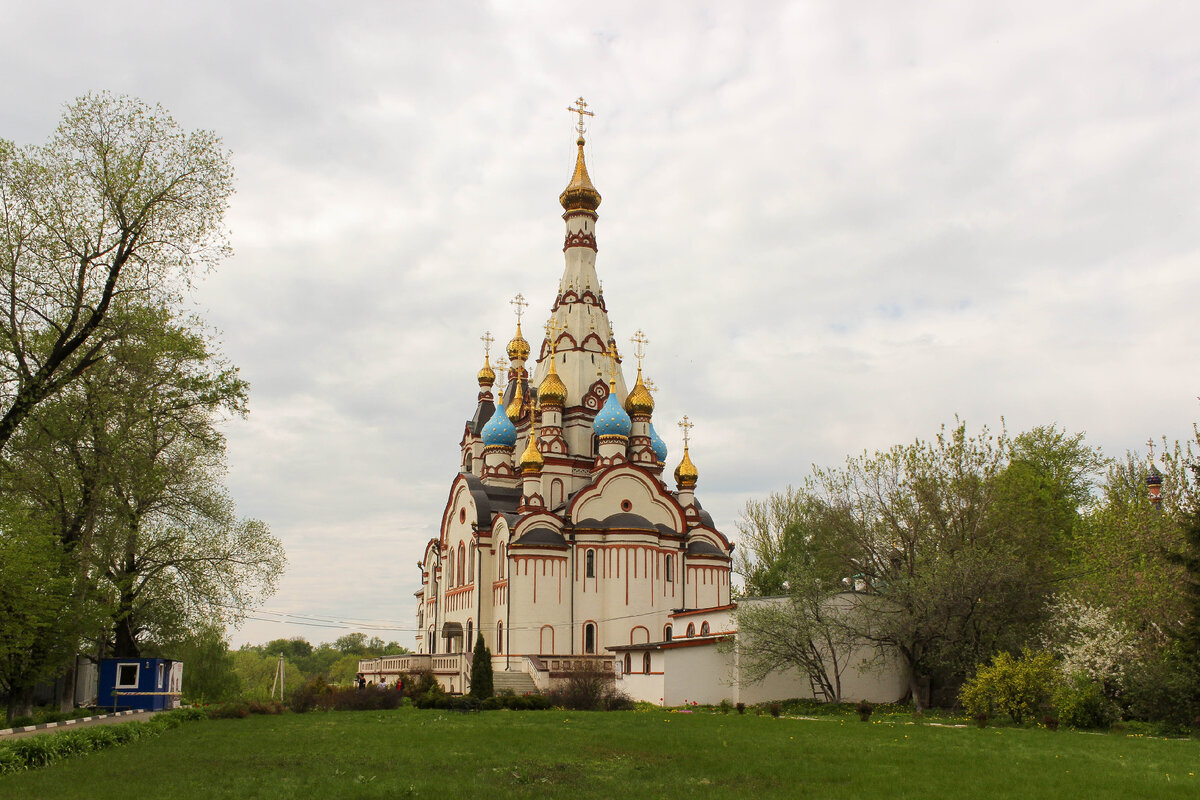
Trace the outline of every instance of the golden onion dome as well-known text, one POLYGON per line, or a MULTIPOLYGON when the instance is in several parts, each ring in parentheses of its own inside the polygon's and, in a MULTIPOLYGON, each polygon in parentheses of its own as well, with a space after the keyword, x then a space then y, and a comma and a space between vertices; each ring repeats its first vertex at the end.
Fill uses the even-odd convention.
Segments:
POLYGON ((550 405, 563 406, 566 400, 567 388, 557 373, 553 353, 550 357, 550 364, 549 369, 538 390, 537 394, 539 402, 543 405, 550 405))
POLYGON ((544 465, 544 460, 537 446, 537 433, 536 428, 532 428, 527 446, 524 451, 520 459, 519 466, 523 474, 535 474, 540 473, 544 465))
POLYGON ((684 453, 681 461, 675 470, 674 475, 678 489, 690 489, 694 488, 698 480, 698 471, 690 459, 687 446, 685 445, 684 453))
POLYGON ((627 396, 624 409, 631 415, 651 415, 654 408, 654 401, 651 394, 643 382, 641 369, 639 365, 636 382, 634 387, 627 396))
POLYGON ((485 363, 478 373, 478 382, 481 388, 489 388, 495 383, 496 374, 490 365, 489 358, 485 355, 485 363))
POLYGON ((507 353, 510 361, 517 362, 523 362, 528 359, 530 352, 530 346, 527 340, 523 336, 521 330, 520 322, 518 322, 516 332, 514 336, 507 345, 507 353))
POLYGON ((581 135, 577 141, 578 149, 577 160, 574 173, 567 187, 560 195, 560 203, 566 211, 583 210, 593 212, 597 209, 601 201, 601 196, 590 180, 587 170, 583 151, 585 140, 581 135))
POLYGON ((520 418, 523 411, 524 395, 520 372, 519 368, 515 379, 516 387, 512 400, 506 408, 506 413, 510 420, 515 424, 520 418))

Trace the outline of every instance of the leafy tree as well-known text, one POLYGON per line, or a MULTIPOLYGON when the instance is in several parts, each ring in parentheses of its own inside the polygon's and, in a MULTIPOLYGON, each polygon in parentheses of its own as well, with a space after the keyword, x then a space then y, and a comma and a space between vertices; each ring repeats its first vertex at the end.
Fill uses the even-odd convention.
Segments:
POLYGON ((795 540, 803 533, 799 523, 809 515, 810 496, 804 491, 789 486, 784 491, 770 494, 765 500, 748 500, 737 525, 739 536, 739 546, 735 551, 735 570, 744 580, 743 592, 747 596, 773 596, 785 594, 787 588, 787 573, 796 557, 796 549, 804 544, 795 540))
POLYGON ((215 625, 206 625, 175 640, 149 643, 145 650, 148 655, 179 660, 184 662, 183 689, 183 702, 198 703, 225 702, 235 700, 242 695, 242 684, 235 667, 235 660, 229 649, 223 628, 215 625))
POLYGON ((367 653, 367 639, 366 635, 360 632, 354 632, 340 637, 336 640, 333 645, 335 649, 344 654, 352 654, 361 655, 367 653))
MULTIPOLYGON (((786 597, 743 601, 736 612, 738 634, 736 645, 743 674, 751 682, 760 682, 774 672, 794 669, 810 679, 815 690, 819 690, 830 702, 842 703, 842 678, 853 651, 853 627, 845 615, 851 612, 840 598, 816 580, 806 583, 795 582, 786 597)), ((792 573, 796 577, 803 577, 803 573, 792 573)))
POLYGON ((109 356, 110 346, 122 337, 122 323, 112 313, 137 298, 150 303, 174 302, 196 268, 214 264, 228 253, 222 218, 233 187, 228 155, 211 131, 184 132, 163 109, 131 98, 102 93, 83 96, 68 106, 54 136, 44 145, 20 148, 0 139, 0 374, 0 454, 31 411, 109 356))
POLYGON ((493 669, 490 650, 485 645, 482 634, 479 634, 473 650, 471 673, 471 687, 469 692, 470 696, 483 700, 493 696, 494 692, 493 681, 493 669))
POLYGON ((59 667, 68 656, 73 639, 55 635, 60 628, 70 623, 72 584, 62 568, 62 554, 52 533, 32 527, 25 515, 11 513, 11 509, 3 509, 10 513, 0 513, 0 687, 8 697, 7 719, 29 715, 32 703, 32 688, 38 681, 52 677, 53 668, 59 667))
MULTIPOLYGON (((924 680, 953 687, 973 670, 974 665, 1003 650, 1016 651, 1036 633, 1045 613, 1045 602, 1058 585, 1081 508, 1087 501, 1099 457, 1082 439, 1051 428, 1038 428, 1011 440, 1003 433, 995 437, 985 429, 973 437, 961 423, 934 438, 851 459, 840 469, 818 469, 798 488, 749 506, 743 518, 740 568, 750 591, 791 592, 788 572, 798 553, 830 593, 839 582, 855 612, 843 615, 858 640, 893 648, 912 671, 912 695, 920 702, 924 680)), ((809 589, 797 587, 809 606, 816 609, 809 589)), ((811 611, 800 618, 816 619, 811 611)))
POLYGON ((1130 454, 1110 465, 1098 505, 1082 519, 1071 541, 1070 594, 1089 605, 1111 609, 1116 620, 1149 645, 1160 650, 1167 646, 1188 609, 1183 591, 1184 569, 1166 558, 1166 552, 1179 552, 1185 543, 1180 523, 1185 513, 1180 506, 1186 499, 1185 470, 1168 458, 1164 464, 1164 485, 1172 488, 1164 493, 1163 509, 1156 509, 1149 500, 1145 482, 1148 466, 1130 454))

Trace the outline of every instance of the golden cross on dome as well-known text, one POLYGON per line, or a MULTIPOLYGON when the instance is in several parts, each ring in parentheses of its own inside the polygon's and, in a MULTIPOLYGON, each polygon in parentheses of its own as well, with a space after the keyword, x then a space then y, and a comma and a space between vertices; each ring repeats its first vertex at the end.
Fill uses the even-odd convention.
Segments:
POLYGON ((641 368, 643 359, 645 355, 645 346, 650 342, 641 329, 638 329, 630 340, 635 345, 635 357, 637 358, 639 371, 641 368))
POLYGON ((572 113, 578 114, 579 118, 576 129, 581 138, 585 131, 584 120, 584 116, 594 116, 594 113, 586 110, 588 106, 581 95, 574 103, 574 107, 568 107, 567 110, 572 113))
POLYGON ((648 391, 653 394, 657 392, 659 387, 655 384, 653 380, 647 378, 644 381, 644 385, 648 391))
POLYGON ((520 326, 524 308, 528 306, 529 304, 521 293, 518 293, 509 303, 514 306, 517 318, 518 326, 520 326))
POLYGON ((685 449, 686 450, 689 444, 690 434, 690 429, 694 427, 694 423, 690 421, 688 416, 685 414, 680 422, 677 423, 678 427, 682 430, 685 449))
POLYGON ((550 352, 552 356, 556 353, 557 338, 560 332, 564 330, 565 326, 559 323, 552 318, 545 324, 545 330, 550 352))
POLYGON ((1154 458, 1154 441, 1152 437, 1147 439, 1147 443, 1149 447, 1150 456, 1150 460, 1153 464, 1154 458))
POLYGON ((485 344, 485 359, 490 357, 490 346, 496 339, 491 335, 490 331, 485 331, 485 334, 479 338, 485 344))
POLYGON ((504 389, 506 384, 509 362, 502 354, 498 359, 496 364, 498 377, 497 386, 500 396, 503 396, 504 389))

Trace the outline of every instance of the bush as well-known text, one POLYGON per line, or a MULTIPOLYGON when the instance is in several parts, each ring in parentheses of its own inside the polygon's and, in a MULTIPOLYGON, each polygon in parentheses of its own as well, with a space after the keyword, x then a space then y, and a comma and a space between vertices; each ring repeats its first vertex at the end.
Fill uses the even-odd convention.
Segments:
POLYGON ((196 721, 209 718, 203 708, 191 706, 192 707, 184 707, 177 710, 172 713, 180 717, 184 721, 196 721))
POLYGON ((782 712, 782 704, 778 702, 773 702, 768 705, 768 711, 773 718, 779 718, 782 712))
POLYGON ((1132 665, 1126 673, 1126 687, 1122 698, 1126 715, 1132 719, 1145 721, 1166 722, 1178 729, 1194 723, 1200 712, 1200 704, 1193 700, 1196 689, 1186 669, 1182 669, 1178 659, 1169 654, 1165 657, 1147 660, 1132 665))
POLYGON ((415 673, 404 675, 402 679, 402 684, 404 688, 404 695, 409 698, 415 703, 435 686, 440 686, 434 674, 430 669, 415 673))
POLYGON ((1054 706, 1058 714, 1058 721, 1073 728, 1107 728, 1118 716, 1116 706, 1105 697, 1101 684, 1081 672, 1063 679, 1054 693, 1054 706))
POLYGON ((226 719, 243 718, 249 715, 249 709, 246 703, 242 702, 232 702, 208 706, 205 710, 209 719, 226 719))
POLYGON ((735 707, 739 715, 745 713, 746 704, 743 702, 738 702, 735 707))
POLYGON ((0 775, 9 774, 26 770, 25 763, 16 752, 9 742, 0 742, 0 775))
POLYGON ((628 710, 633 708, 633 700, 614 686, 614 676, 597 668, 592 668, 573 672, 563 685, 550 691, 546 696, 553 706, 574 710, 590 711, 605 710, 628 710))
POLYGON ((964 684, 960 692, 960 700, 969 715, 1007 713, 1016 724, 1023 724, 1024 720, 1035 716, 1049 700, 1057 676, 1052 655, 1047 652, 1035 653, 1026 649, 1019 659, 1007 653, 1001 653, 994 657, 991 665, 980 665, 975 676, 964 684))
POLYGON ((323 674, 318 674, 295 690, 289 695, 288 704, 292 711, 299 713, 305 713, 320 707, 329 708, 324 699, 332 690, 323 674))
POLYGON ((867 700, 863 699, 855 706, 855 709, 858 714, 861 721, 866 722, 868 721, 874 710, 874 706, 867 700))

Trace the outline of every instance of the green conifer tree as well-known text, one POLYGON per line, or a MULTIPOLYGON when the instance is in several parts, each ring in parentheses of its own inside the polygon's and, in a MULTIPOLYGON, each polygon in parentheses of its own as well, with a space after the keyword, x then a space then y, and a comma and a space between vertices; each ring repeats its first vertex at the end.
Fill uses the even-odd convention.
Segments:
POLYGON ((490 650, 486 647, 481 632, 474 646, 472 663, 470 696, 482 700, 493 696, 494 692, 493 685, 493 671, 490 650))

